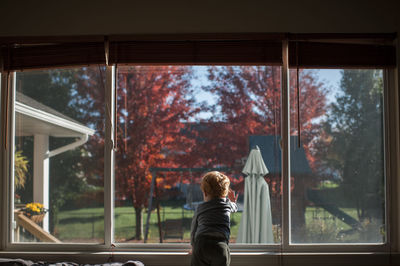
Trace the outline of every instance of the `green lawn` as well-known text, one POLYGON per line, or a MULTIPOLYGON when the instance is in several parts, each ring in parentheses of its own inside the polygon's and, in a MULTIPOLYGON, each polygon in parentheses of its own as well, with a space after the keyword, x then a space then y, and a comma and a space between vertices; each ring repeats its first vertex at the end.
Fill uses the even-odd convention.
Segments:
MULTIPOLYGON (((102 208, 86 208, 82 209, 59 212, 59 222, 55 229, 56 235, 60 240, 67 242, 102 242, 104 233, 104 213, 102 208)), ((115 239, 120 242, 131 241, 135 234, 135 213, 133 207, 118 207, 114 209, 114 228, 115 239)), ((183 229, 184 235, 184 241, 188 242, 190 238, 190 228, 193 214, 193 210, 186 210, 181 207, 183 204, 176 206, 161 206, 160 215, 162 224, 165 220, 178 220, 178 222, 183 229)), ((159 242, 159 234, 157 214, 156 210, 153 210, 150 217, 149 236, 148 242, 159 242)), ((234 213, 231 217, 231 226, 232 238, 236 237, 241 217, 241 213, 234 213)), ((145 232, 147 218, 147 210, 143 212, 143 229, 145 232)), ((183 240, 177 239, 167 239, 168 242, 180 242, 183 240)))
MULTIPOLYGON (((59 222, 55 230, 56 237, 65 242, 103 242, 104 229, 103 208, 86 208, 83 209, 59 212, 59 222)), ((342 231, 351 230, 351 227, 320 208, 308 207, 305 215, 306 221, 306 225, 302 234, 301 242, 305 243, 322 242, 357 242, 364 238, 358 233, 351 234, 338 237, 342 231)), ((135 215, 133 207, 117 207, 115 210, 114 228, 115 238, 117 242, 136 242, 132 239, 135 234, 135 215)), ((183 210, 181 202, 172 202, 167 205, 161 206, 160 217, 162 222, 167 220, 172 221, 177 221, 184 234, 183 242, 189 242, 190 236, 190 227, 193 214, 193 210, 183 210)), ((153 210, 150 221, 148 242, 153 243, 159 242, 159 234, 156 210, 153 210)), ((239 226, 242 213, 238 212, 231 215, 231 241, 235 241, 239 226)), ((341 209, 353 218, 357 219, 356 209, 348 208, 341 209)), ((143 212, 143 229, 145 230, 147 215, 146 211, 143 212)), ((379 238, 382 232, 375 232, 372 238, 379 242, 379 238)), ((166 239, 166 242, 182 242, 181 239, 166 239)), ((379 226, 371 224, 369 225, 372 230, 379 230, 379 226)))

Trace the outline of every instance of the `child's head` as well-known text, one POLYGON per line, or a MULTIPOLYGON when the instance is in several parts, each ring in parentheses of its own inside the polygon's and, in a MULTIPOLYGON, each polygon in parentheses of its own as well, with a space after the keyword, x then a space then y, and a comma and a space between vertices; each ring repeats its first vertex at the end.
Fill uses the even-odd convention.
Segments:
POLYGON ((205 174, 202 179, 201 186, 202 191, 204 192, 212 198, 217 198, 226 197, 228 193, 230 184, 230 182, 229 178, 225 175, 217 171, 213 171, 205 174))

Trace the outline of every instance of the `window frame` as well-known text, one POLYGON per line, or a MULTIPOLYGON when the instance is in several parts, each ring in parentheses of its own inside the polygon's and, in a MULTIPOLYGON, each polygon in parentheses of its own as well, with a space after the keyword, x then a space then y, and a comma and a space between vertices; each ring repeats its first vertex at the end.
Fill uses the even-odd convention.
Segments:
MULTIPOLYGON (((383 156, 383 167, 385 198, 385 206, 384 213, 386 234, 384 243, 289 243, 286 251, 291 252, 347 252, 351 251, 356 252, 391 252, 393 249, 393 239, 396 239, 391 222, 398 213, 392 201, 395 196, 391 191, 394 182, 392 180, 397 175, 393 175, 393 162, 389 162, 392 160, 399 154, 393 149, 397 144, 394 136, 398 136, 394 128, 389 126, 394 124, 390 121, 394 119, 394 115, 398 110, 394 112, 392 107, 397 107, 393 104, 397 96, 394 95, 394 72, 392 69, 378 68, 372 68, 378 70, 382 70, 383 77, 383 106, 382 110, 383 114, 382 118, 383 130, 382 134, 384 151, 383 156)), ((288 219, 292 219, 290 213, 288 215, 288 219)), ((357 69, 366 69, 364 68, 354 68, 357 69)), ((314 70, 319 68, 310 68, 314 70)), ((347 69, 345 68, 337 68, 340 69, 347 69)), ((291 229, 288 233, 291 234, 291 229)), ((290 96, 290 89, 288 93, 290 96)), ((290 192, 288 196, 290 198, 290 192)))
MULTIPOLYGON (((114 176, 114 162, 115 154, 113 150, 114 130, 114 117, 116 65, 108 65, 106 71, 105 104, 106 110, 110 110, 106 114, 104 182, 105 200, 104 244, 88 244, 66 243, 59 244, 41 243, 13 243, 13 212, 13 159, 11 147, 14 147, 14 110, 15 84, 16 77, 15 72, 1 75, 1 102, 3 119, 1 126, 6 135, 1 135, 2 148, 6 151, 1 153, 2 173, 4 177, 1 181, 2 202, 0 235, 2 239, 0 246, 0 250, 11 251, 36 251, 44 249, 57 252, 72 251, 106 252, 113 251, 121 251, 148 252, 155 251, 163 253, 183 252, 189 248, 189 244, 131 244, 117 243, 113 242, 114 176)), ((282 161, 282 176, 284 192, 282 198, 282 240, 281 244, 261 245, 246 245, 236 244, 231 247, 232 253, 259 253, 272 252, 276 254, 286 252, 388 252, 395 247, 398 240, 397 208, 398 204, 396 196, 392 191, 393 186, 397 184, 396 178, 399 172, 397 163, 399 156, 398 144, 399 130, 398 108, 399 101, 395 81, 396 77, 394 69, 384 69, 384 106, 385 188, 386 209, 385 213, 387 233, 385 244, 340 243, 336 244, 323 244, 319 243, 307 244, 289 244, 290 224, 290 208, 289 204, 290 194, 288 189, 290 172, 290 139, 289 135, 290 129, 290 105, 289 70, 288 41, 284 41, 282 51, 283 57, 281 95, 281 121, 283 130, 282 135, 283 142, 282 161)))

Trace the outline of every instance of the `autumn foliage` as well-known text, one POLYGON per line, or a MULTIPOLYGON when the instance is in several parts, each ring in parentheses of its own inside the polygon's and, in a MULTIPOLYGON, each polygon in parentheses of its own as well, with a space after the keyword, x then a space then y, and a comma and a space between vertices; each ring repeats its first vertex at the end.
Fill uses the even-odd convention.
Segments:
MULTIPOLYGON (((200 132, 202 139, 207 139, 207 145, 196 146, 198 153, 202 154, 203 164, 210 165, 223 164, 233 168, 239 163, 246 158, 249 152, 248 137, 252 135, 280 135, 281 83, 280 67, 250 66, 230 67, 210 67, 208 77, 212 84, 204 88, 215 96, 215 105, 210 109, 215 111, 207 122, 207 129, 200 132)), ((315 74, 309 70, 301 70, 299 82, 300 94, 300 125, 302 146, 306 149, 307 158, 312 165, 314 158, 312 149, 314 140, 320 133, 321 128, 312 120, 325 114, 326 100, 323 84, 316 82, 315 74)), ((290 107, 291 113, 291 135, 297 135, 298 124, 296 72, 290 71, 291 97, 290 107)))
MULTIPOLYGON (((117 95, 117 143, 115 176, 116 200, 132 200, 136 213, 136 239, 142 239, 142 210, 146 207, 149 196, 151 177, 150 167, 201 167, 205 168, 226 167, 232 169, 230 174, 236 177, 232 184, 241 182, 240 172, 249 151, 248 138, 252 135, 280 135, 281 82, 280 67, 260 66, 240 66, 208 67, 205 77, 208 85, 200 85, 201 89, 211 95, 206 103, 199 103, 196 98, 198 87, 193 86, 195 68, 188 66, 127 66, 118 68, 117 95)), ((325 98, 321 83, 316 83, 312 71, 301 71, 300 100, 302 140, 309 160, 313 161, 312 143, 319 130, 311 121, 324 114, 325 98)), ((101 110, 104 102, 104 89, 96 90, 80 90, 88 95, 80 95, 82 108, 93 109, 91 116, 98 116, 98 121, 95 125, 99 132, 103 132, 104 113, 97 113, 93 110, 101 110), (83 99, 93 99, 90 103, 83 99)), ((81 79, 80 87, 89 87, 88 83, 97 82, 99 87, 104 86, 104 70, 88 71, 85 75, 90 78, 81 79)), ((163 178, 158 178, 160 189, 174 187, 179 181, 180 175, 176 173, 163 173, 163 178)), ((98 133, 86 144, 100 155, 104 144, 102 133, 98 133)), ((291 112, 295 115, 296 105, 294 100, 291 104, 291 112)), ((291 71, 291 83, 295 85, 295 73, 291 71)), ((293 124, 292 129, 298 128, 293 124)))
MULTIPOLYGON (((116 189, 117 197, 129 196, 132 200, 137 216, 136 238, 141 239, 140 225, 141 221, 141 211, 147 204, 151 179, 150 167, 180 167, 186 158, 185 154, 195 145, 195 140, 182 133, 186 123, 198 110, 194 105, 193 93, 190 89, 190 82, 191 69, 187 67, 171 66, 143 67, 121 67, 118 72, 117 113, 118 125, 117 138, 116 189)), ((169 180, 173 182, 177 180, 169 180)))

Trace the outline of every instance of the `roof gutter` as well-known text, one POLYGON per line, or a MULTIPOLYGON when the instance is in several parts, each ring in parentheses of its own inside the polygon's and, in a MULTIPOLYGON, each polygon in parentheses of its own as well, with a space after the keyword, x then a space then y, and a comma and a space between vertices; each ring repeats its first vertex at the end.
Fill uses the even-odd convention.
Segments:
POLYGON ((89 135, 93 135, 95 131, 85 126, 80 124, 55 115, 32 107, 28 105, 15 101, 15 111, 27 116, 40 120, 52 125, 64 128, 69 130, 74 131, 80 135, 78 135, 79 139, 74 142, 58 148, 48 152, 44 157, 48 158, 52 157, 69 150, 72 150, 84 144, 88 141, 89 135))
POLYGON ((93 135, 95 131, 87 127, 76 122, 73 122, 66 119, 50 113, 37 109, 25 104, 15 101, 15 111, 27 116, 43 121, 52 125, 57 126, 77 132, 81 134, 93 135))
POLYGON ((48 152, 46 155, 47 158, 49 158, 57 155, 66 151, 75 149, 77 147, 82 145, 87 142, 88 138, 88 134, 84 134, 80 136, 80 139, 74 142, 58 148, 48 152))

